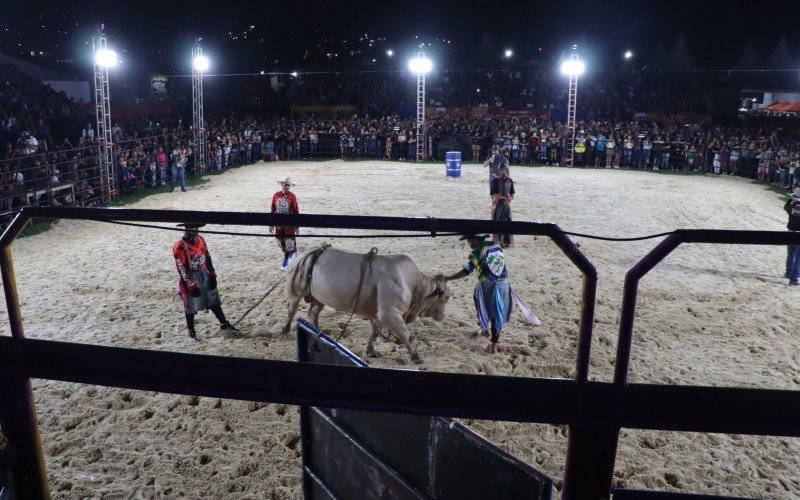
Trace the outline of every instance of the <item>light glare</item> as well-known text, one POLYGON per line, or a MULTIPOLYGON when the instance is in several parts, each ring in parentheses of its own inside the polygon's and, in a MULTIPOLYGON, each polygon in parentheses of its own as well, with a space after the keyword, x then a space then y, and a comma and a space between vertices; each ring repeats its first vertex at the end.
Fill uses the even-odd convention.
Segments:
POLYGON ((624 53, 624 58, 626 59, 630 59, 633 55, 632 51, 629 50, 624 53))
POLYGON ((508 58, 512 57, 513 53, 514 52, 510 49, 506 49, 504 53, 505 57, 508 58))
POLYGON ((432 61, 423 56, 421 57, 415 57, 409 61, 409 69, 413 72, 419 74, 424 74, 430 72, 432 69, 432 61))
POLYGON ((562 74, 569 75, 581 75, 585 70, 585 65, 582 61, 578 60, 565 60, 561 65, 561 70, 562 74))
POLYGON ((206 71, 209 69, 210 63, 209 59, 203 55, 199 55, 194 57, 193 62, 193 66, 196 70, 201 71, 206 71))
POLYGON ((112 50, 106 49, 101 49, 96 52, 95 59, 96 64, 103 67, 111 67, 117 65, 117 57, 116 53, 112 50))

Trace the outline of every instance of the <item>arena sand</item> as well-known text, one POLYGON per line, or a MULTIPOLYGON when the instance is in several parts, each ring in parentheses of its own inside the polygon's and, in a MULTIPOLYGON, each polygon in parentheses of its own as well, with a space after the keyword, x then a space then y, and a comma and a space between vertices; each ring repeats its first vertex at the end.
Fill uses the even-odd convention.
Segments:
MULTIPOLYGON (((200 497, 297 498, 301 496, 298 413, 295 407, 132 391, 34 380, 34 390, 52 491, 55 497, 200 497)), ((61 221, 45 234, 17 241, 12 248, 28 337, 181 352, 290 360, 295 356, 295 331, 286 337, 277 333, 285 317, 283 293, 274 293, 244 321, 244 337, 222 336, 212 315, 198 315, 199 344, 188 342, 181 306, 175 295, 177 277, 170 246, 181 234, 82 221, 61 221)), ((800 336, 796 335, 799 290, 785 284, 783 247, 685 245, 641 281, 630 381, 800 390, 800 336)), ((664 175, 626 171, 512 167, 518 193, 513 205, 515 220, 555 222, 566 230, 608 236, 636 236, 683 228, 783 230, 786 220, 780 196, 744 179, 664 175)), ((442 166, 403 163, 334 161, 321 163, 279 162, 238 168, 184 193, 158 194, 135 204, 133 208, 244 211, 265 211, 280 179, 291 174, 303 213, 488 218, 490 206, 484 168, 465 164, 461 179, 447 179, 442 166)), ((527 326, 517 312, 502 337, 503 355, 489 356, 475 326, 471 294, 475 277, 455 282, 443 325, 424 319, 411 325, 426 370, 531 377, 573 378, 581 283, 580 274, 546 237, 517 237, 517 248, 508 251, 511 280, 542 320, 541 327, 527 326)), ((776 498, 800 498, 800 443, 796 439, 623 430, 615 472, 615 486, 776 498)), ((659 240, 616 243, 577 238, 582 250, 600 271, 590 378, 611 381, 624 273, 659 240)), ((225 312, 233 321, 256 302, 279 276, 280 255, 275 240, 211 235, 206 237, 219 272, 225 312)), ((467 420, 467 426, 553 477, 560 489, 566 445, 566 427, 467 420)), ((469 250, 455 238, 430 239, 301 240, 302 248, 325 241, 355 252, 407 253, 427 273, 452 273, 462 266, 469 250)), ((393 343, 379 341, 377 366, 409 368, 407 351, 393 343)), ((363 356, 367 335, 366 321, 354 319, 344 344, 363 356)), ((326 309, 321 316, 321 328, 336 334, 348 315, 326 309)), ((249 231, 254 228, 229 226, 224 229, 249 231)))

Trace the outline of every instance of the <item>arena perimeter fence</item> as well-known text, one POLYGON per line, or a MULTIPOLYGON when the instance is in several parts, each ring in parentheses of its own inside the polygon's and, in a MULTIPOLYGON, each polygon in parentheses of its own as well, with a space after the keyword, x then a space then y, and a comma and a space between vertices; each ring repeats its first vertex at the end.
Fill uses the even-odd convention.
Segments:
MULTIPOLYGON (((170 154, 175 146, 192 145, 193 138, 188 131, 123 140, 113 144, 114 176, 110 186, 100 172, 98 146, 94 145, 5 159, 0 164, 0 212, 15 210, 29 206, 61 206, 98 207, 137 192, 161 188, 170 184, 172 174, 170 154), (152 166, 159 146, 167 156, 166 163, 152 166), (121 157, 128 154, 138 154, 138 162, 131 158, 123 164, 121 157), (21 183, 11 176, 16 173, 23 174, 21 183)), ((206 161, 198 163, 194 154, 189 156, 185 171, 187 178, 261 161, 294 160, 362 159, 415 161, 415 143, 387 142, 385 138, 379 137, 365 139, 360 135, 344 142, 338 134, 318 134, 318 141, 312 142, 307 138, 284 142, 266 141, 256 144, 237 143, 226 149, 211 138, 206 142, 206 161)), ((621 150, 611 157, 589 149, 585 154, 576 154, 574 167, 592 167, 617 166, 637 169, 666 168, 679 171, 714 172, 703 151, 691 164, 685 155, 677 151, 665 157, 659 154, 644 155, 637 149, 625 155, 621 150)), ((489 153, 492 144, 482 141, 478 145, 465 135, 453 134, 429 139, 430 160, 443 160, 447 151, 461 151, 463 162, 482 162, 489 153)), ((561 164, 561 144, 554 144, 543 149, 519 145, 510 146, 508 152, 510 165, 561 164)), ((741 158, 738 162, 722 167, 720 171, 751 178, 756 177, 757 158, 741 158)), ((770 168, 770 181, 789 184, 788 169, 770 168)))
POLYGON ((10 474, 14 490, 19 498, 49 498, 47 476, 32 394, 31 378, 190 395, 297 405, 438 416, 568 425, 568 438, 562 498, 569 500, 610 497, 619 433, 622 428, 669 431, 724 433, 800 437, 800 391, 692 386, 673 386, 628 383, 638 285, 641 278, 682 243, 800 245, 800 232, 712 230, 678 230, 671 233, 626 274, 613 382, 588 381, 597 278, 596 268, 556 224, 478 220, 320 215, 276 215, 259 213, 43 207, 30 207, 18 213, 0 238, 0 265, 12 336, 0 338, 0 426, 15 454, 10 474), (178 222, 264 226, 285 225, 304 227, 420 232, 428 234, 481 232, 547 236, 583 274, 582 302, 577 346, 576 373, 574 380, 511 377, 391 370, 189 354, 91 345, 25 338, 10 245, 33 217, 103 221, 178 222))

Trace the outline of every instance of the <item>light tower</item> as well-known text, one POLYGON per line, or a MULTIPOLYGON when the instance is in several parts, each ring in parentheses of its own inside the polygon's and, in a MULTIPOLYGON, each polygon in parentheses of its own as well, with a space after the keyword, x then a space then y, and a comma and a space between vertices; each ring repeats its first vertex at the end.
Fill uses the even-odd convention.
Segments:
POLYGON ((417 75, 417 110, 416 131, 417 145, 416 160, 424 160, 426 156, 425 110, 425 74, 431 71, 432 67, 432 62, 425 57, 424 51, 420 50, 415 57, 409 61, 409 69, 417 75))
POLYGON ((199 43, 203 39, 199 39, 196 45, 192 50, 192 90, 193 112, 193 125, 192 125, 194 148, 195 165, 199 172, 203 172, 206 159, 205 152, 206 140, 203 105, 203 72, 208 70, 210 64, 208 58, 203 55, 202 48, 199 43))
POLYGON ((573 166, 574 156, 573 152, 574 150, 576 123, 576 113, 577 91, 578 76, 584 72, 585 66, 578 56, 578 45, 573 45, 570 59, 564 61, 561 66, 561 72, 569 77, 569 88, 567 112, 567 128, 564 145, 564 164, 568 166, 573 166))
POLYGON ((102 24, 92 41, 94 58, 94 99, 96 115, 96 136, 99 146, 99 163, 101 175, 101 197, 104 202, 110 202, 116 197, 118 184, 113 157, 113 147, 110 117, 110 98, 108 72, 109 67, 116 65, 117 57, 115 52, 107 48, 106 38, 103 32, 104 26, 102 24))

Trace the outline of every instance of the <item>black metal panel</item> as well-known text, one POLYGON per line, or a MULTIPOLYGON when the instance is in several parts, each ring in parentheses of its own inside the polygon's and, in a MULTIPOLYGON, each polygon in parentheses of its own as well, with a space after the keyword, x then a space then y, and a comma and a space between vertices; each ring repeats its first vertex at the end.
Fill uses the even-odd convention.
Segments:
POLYGON ((613 500, 757 500, 757 499, 741 497, 728 497, 711 495, 678 493, 638 490, 614 489, 612 495, 613 500))
POLYGON ((312 435, 311 460, 314 465, 313 470, 336 496, 346 499, 375 499, 420 500, 428 498, 418 491, 393 470, 384 464, 381 459, 364 448, 335 423, 323 412, 317 409, 310 409, 310 424, 312 435))
MULTIPOLYGON (((303 408, 300 419, 308 419, 308 425, 301 426, 311 434, 304 449, 304 464, 318 475, 318 481, 328 485, 338 496, 362 491, 365 486, 360 478, 351 481, 350 468, 357 468, 359 460, 345 456, 361 452, 377 458, 381 467, 375 467, 375 482, 384 471, 384 465, 419 491, 432 497, 447 499, 519 498, 549 500, 553 485, 550 479, 451 419, 445 418, 336 409, 303 408), (335 463, 347 463, 348 474, 343 475, 329 464, 335 459, 335 463), (344 441, 340 435, 332 434, 328 427, 335 427, 347 435, 344 441), (321 419, 324 414, 330 424, 326 427, 321 419)), ((331 361, 337 364, 367 366, 364 362, 304 321, 298 320, 298 352, 300 359, 308 359, 311 351, 315 362, 331 361)), ((367 488, 383 487, 383 483, 366 485, 367 488)))
POLYGON ((436 420, 434 463, 434 497, 443 500, 478 500, 494 498, 503 499, 550 500, 552 490, 552 482, 549 478, 533 469, 452 420, 440 418, 436 420))
POLYGON ((428 494, 433 492, 431 481, 429 452, 433 438, 433 418, 426 416, 368 412, 355 410, 324 409, 348 434, 366 448, 374 452, 389 466, 420 490, 428 494))
POLYGON ((307 480, 310 486, 310 491, 306 495, 307 498, 312 498, 316 500, 337 500, 337 498, 324 482, 308 467, 304 467, 303 470, 304 478, 304 482, 307 480))

